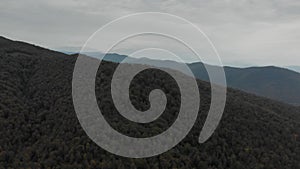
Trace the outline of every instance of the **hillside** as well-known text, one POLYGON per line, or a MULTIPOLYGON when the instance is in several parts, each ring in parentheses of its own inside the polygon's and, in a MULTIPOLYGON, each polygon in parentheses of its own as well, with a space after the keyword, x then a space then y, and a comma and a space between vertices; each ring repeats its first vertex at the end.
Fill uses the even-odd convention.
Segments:
POLYGON ((268 67, 255 67, 240 69, 238 70, 234 68, 228 67, 225 68, 226 73, 229 84, 229 86, 249 92, 281 101, 292 104, 300 105, 300 74, 287 69, 270 66, 268 67))
MULTIPOLYGON (((275 100, 298 106, 300 105, 300 73, 291 69, 278 67, 274 66, 256 67, 241 68, 225 66, 224 71, 226 74, 227 86, 236 89, 275 100)), ((135 58, 129 57, 125 55, 121 55, 114 53, 107 53, 103 59, 110 62, 118 63, 122 62, 127 57, 126 63, 143 64, 147 64, 165 68, 168 68, 184 72, 181 68, 181 63, 169 60, 157 60, 146 58, 135 58)), ((212 67, 212 68, 217 67, 212 65, 204 64, 200 62, 196 62, 188 64, 188 65, 196 77, 201 80, 205 81, 209 81, 209 79, 205 66, 212 67)), ((104 53, 94 52, 87 52, 86 55, 94 57, 104 56, 104 53)), ((296 68, 298 66, 290 66, 292 67, 296 68)))
POLYGON ((287 66, 285 67, 296 72, 300 73, 300 66, 287 66))
MULTIPOLYGON (((283 68, 271 66, 266 67, 253 67, 245 68, 223 67, 226 75, 228 86, 251 93, 287 103, 296 105, 300 105, 300 74, 296 72, 283 68)), ((189 65, 196 76, 201 79, 207 81, 208 77, 204 67, 202 63, 194 63, 189 65)))
MULTIPOLYGON (((277 67, 273 66, 260 67, 238 68, 225 66, 224 70, 226 74, 227 86, 250 93, 287 103, 294 105, 300 105, 300 73, 284 68, 277 67)), ((144 58, 136 59, 138 58, 129 58, 127 62, 141 64, 145 63, 161 67, 170 68, 181 71, 180 67, 180 63, 174 61, 164 60, 163 61, 144 58)), ((193 72, 196 77, 200 79, 205 81, 209 81, 208 75, 203 63, 197 62, 189 64, 188 65, 193 72)), ((111 53, 105 56, 104 60, 119 63, 128 56, 111 53)), ((99 53, 93 52, 89 52, 91 53, 85 53, 89 56, 98 57, 99 53)), ((209 65, 205 65, 211 67, 217 67, 215 66, 209 65)), ((100 56, 105 54, 100 53, 100 56)))
MULTIPOLYGON (((52 51, 21 42, 16 42, 0 37, 0 168, 102 168, 109 169, 114 168, 125 169, 163 169, 167 168, 188 169, 199 168, 222 169, 228 168, 237 169, 243 168, 270 169, 278 168, 295 169, 300 168, 300 108, 232 89, 228 89, 226 108, 221 122, 213 136, 204 144, 198 144, 198 137, 209 108, 210 98, 210 85, 203 81, 198 81, 201 98, 201 107, 197 121, 190 133, 182 142, 170 151, 155 157, 143 159, 129 159, 110 154, 91 141, 80 126, 73 108, 71 83, 73 70, 76 59, 76 55, 68 55, 52 51)), ((98 72, 96 87, 96 91, 100 109, 104 112, 106 119, 112 127, 129 136, 145 137, 157 134, 165 130, 174 122, 180 103, 178 99, 180 95, 173 80, 164 72, 152 70, 147 71, 143 76, 138 76, 133 80, 130 92, 133 105, 140 110, 145 110, 149 106, 147 93, 154 88, 160 88, 168 94, 168 105, 166 110, 160 118, 148 124, 137 124, 122 118, 113 105, 110 95, 110 80, 114 71, 118 64, 110 62, 103 62, 98 72), (141 82, 148 82, 146 86, 141 82)))

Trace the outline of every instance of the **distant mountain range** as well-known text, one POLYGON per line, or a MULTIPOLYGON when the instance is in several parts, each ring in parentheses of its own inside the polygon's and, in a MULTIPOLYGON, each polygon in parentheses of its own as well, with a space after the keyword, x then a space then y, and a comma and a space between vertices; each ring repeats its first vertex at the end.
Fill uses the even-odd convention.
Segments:
MULTIPOLYGON (((262 96, 287 103, 295 105, 300 105, 300 74, 295 71, 290 70, 286 68, 282 68, 273 66, 241 68, 225 66, 224 69, 226 76, 228 86, 234 88, 258 95, 262 96)), ((127 63, 145 64, 154 65, 160 67, 170 68, 178 70, 184 72, 181 68, 180 63, 174 61, 166 60, 155 60, 147 58, 139 58, 139 59, 113 53, 105 55, 104 60, 119 63, 126 58, 127 63)), ((206 70, 204 64, 199 62, 188 64, 189 68, 191 69, 195 76, 195 77, 205 81, 210 81, 206 70)), ((84 54, 94 57, 104 56, 104 53, 95 52, 89 52, 84 54)), ((297 66, 294 66, 293 69, 297 70, 297 66)), ((216 67, 212 65, 207 65, 205 66, 216 67)))
MULTIPOLYGON (((226 75, 227 85, 231 87, 262 96, 281 101, 287 103, 296 105, 300 105, 300 74, 296 72, 289 70, 285 68, 281 68, 273 66, 268 66, 264 67, 253 67, 245 68, 223 67, 226 75)), ((203 80, 209 80, 208 76, 202 63, 194 63, 189 65, 196 77, 203 80)))
POLYGON ((285 67, 289 69, 297 72, 300 73, 300 66, 287 66, 285 67))

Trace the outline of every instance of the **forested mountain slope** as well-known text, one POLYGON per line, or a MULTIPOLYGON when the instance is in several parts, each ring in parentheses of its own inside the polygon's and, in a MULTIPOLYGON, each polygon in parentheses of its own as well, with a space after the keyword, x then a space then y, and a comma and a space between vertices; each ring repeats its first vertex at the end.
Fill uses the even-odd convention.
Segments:
MULTIPOLYGON (((110 169, 114 168, 127 169, 161 169, 170 168, 187 169, 200 168, 223 169, 227 168, 238 169, 242 168, 269 169, 279 168, 292 169, 300 168, 300 119, 299 108, 275 101, 259 97, 236 90, 229 89, 224 115, 219 126, 211 138, 204 144, 198 144, 198 137, 207 114, 210 102, 210 85, 202 81, 198 82, 201 98, 201 109, 196 123, 186 138, 178 145, 168 152, 155 157, 143 159, 129 159, 110 154, 91 141, 80 126, 73 108, 71 82, 76 57, 52 51, 24 43, 11 41, 0 37, 0 168, 101 168, 110 169)), ((180 103, 178 99, 180 95, 173 80, 164 72, 152 70, 147 71, 143 76, 137 76, 133 81, 130 90, 132 102, 138 109, 144 110, 148 108, 149 104, 146 99, 150 90, 159 87, 167 93, 169 105, 161 117, 152 123, 143 125, 134 123, 122 118, 113 105, 110 95, 110 79, 118 63, 104 62, 99 69, 97 78, 96 91, 100 107, 110 125, 126 135, 142 137, 158 134, 170 126, 175 119, 180 103), (145 81, 150 82, 145 86, 140 84, 145 81), (105 98, 105 102, 100 102, 101 98, 105 98)))
MULTIPOLYGON (((300 105, 300 72, 294 71, 284 68, 274 66, 254 67, 243 68, 224 66, 224 71, 226 75, 227 85, 232 88, 238 89, 243 91, 283 102, 294 105, 300 105)), ((183 63, 167 60, 158 60, 146 58, 137 58, 129 57, 125 55, 121 55, 114 53, 105 54, 97 52, 87 52, 86 55, 94 57, 101 57, 105 55, 104 60, 112 62, 119 63, 127 57, 127 62, 131 63, 142 64, 146 64, 153 65, 161 67, 175 69, 184 72, 181 68, 183 63)), ((197 78, 204 81, 210 81, 205 67, 217 68, 217 66, 210 65, 199 62, 187 64, 197 78)))

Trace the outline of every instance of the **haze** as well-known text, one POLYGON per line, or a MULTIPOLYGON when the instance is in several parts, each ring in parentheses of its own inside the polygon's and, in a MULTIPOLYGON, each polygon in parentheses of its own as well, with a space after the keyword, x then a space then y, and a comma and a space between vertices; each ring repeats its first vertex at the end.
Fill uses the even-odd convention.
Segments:
MULTIPOLYGON (((15 0, 9 1, 1 0, 0 12, 1 26, 1 35, 10 38, 29 42, 53 49, 66 49, 72 47, 81 47, 91 34, 105 24, 119 17, 133 13, 150 11, 170 13, 184 18, 194 23, 206 33, 213 42, 217 48, 225 65, 237 66, 264 65, 273 65, 282 66, 297 65, 300 61, 299 53, 300 35, 300 1, 294 0, 271 0, 261 1, 249 0, 235 1, 227 0, 222 2, 217 0, 207 1, 200 1, 196 0, 185 2, 177 0, 158 1, 134 0, 128 0, 120 2, 114 1, 108 1, 88 0, 84 1, 72 0, 67 0, 63 1, 59 0, 46 1, 42 0, 37 1, 31 0, 15 0)), ((120 51, 125 53, 133 49, 135 46, 129 45, 124 47, 120 51)), ((133 44, 143 44, 142 40, 137 39, 133 44)), ((112 30, 110 35, 114 36, 116 30, 112 30)), ((128 25, 126 29, 130 29, 135 25, 128 25)), ((178 29, 181 25, 174 25, 178 29)), ((193 61, 185 58, 187 62, 193 61)))

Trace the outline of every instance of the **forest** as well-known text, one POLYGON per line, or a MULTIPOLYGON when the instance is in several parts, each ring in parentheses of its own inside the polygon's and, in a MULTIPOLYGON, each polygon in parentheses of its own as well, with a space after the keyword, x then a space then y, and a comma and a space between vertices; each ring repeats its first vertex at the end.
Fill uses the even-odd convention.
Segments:
MULTIPOLYGON (((111 154, 95 144, 86 134, 80 125, 75 113, 72 101, 72 75, 77 56, 64 54, 21 42, 16 42, 0 37, 0 169, 12 168, 27 169, 31 168, 52 169, 62 168, 67 169, 81 168, 118 169, 239 169, 300 169, 300 108, 290 105, 233 89, 228 89, 226 105, 222 120, 217 129, 210 139, 202 144, 198 144, 198 137, 206 117, 210 104, 210 83, 198 80, 201 102, 199 114, 196 122, 191 131, 183 141, 175 147, 167 152, 151 158, 135 159, 126 158, 111 154)), ((119 63, 101 62, 97 75, 96 84, 96 92, 99 106, 110 125, 123 134, 134 137, 149 137, 160 133, 170 127, 176 118, 180 104, 180 92, 173 78, 166 73, 155 69, 150 69, 142 72, 135 77, 130 86, 130 98, 134 106, 140 110, 147 110, 149 106, 148 96, 150 91, 157 88, 162 89, 166 94, 168 102, 164 113, 155 121, 145 124, 134 123, 121 116, 114 106, 110 92, 110 84, 112 76, 119 63)))

